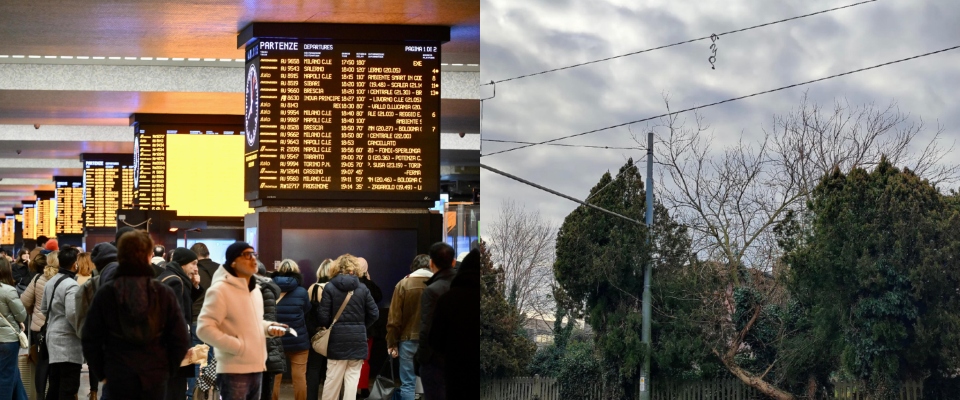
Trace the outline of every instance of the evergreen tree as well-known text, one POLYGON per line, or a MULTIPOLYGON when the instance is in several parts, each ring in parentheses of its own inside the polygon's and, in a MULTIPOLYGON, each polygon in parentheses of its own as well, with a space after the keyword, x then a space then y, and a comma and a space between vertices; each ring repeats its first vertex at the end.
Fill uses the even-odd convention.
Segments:
MULTIPOLYGON (((671 220, 662 206, 657 205, 654 228, 655 240, 652 246, 646 244, 647 228, 589 207, 580 206, 567 216, 558 234, 554 271, 558 283, 570 299, 569 307, 582 312, 595 332, 595 345, 603 360, 607 394, 611 398, 633 399, 636 395, 635 391, 646 349, 641 340, 642 325, 641 304, 644 265, 656 257, 658 270, 676 269, 690 262, 689 240, 683 228, 671 220)), ((600 207, 639 221, 644 219, 645 205, 644 187, 639 171, 629 159, 614 181, 610 173, 605 173, 591 191, 590 202, 600 207)), ((690 366, 689 358, 684 356, 680 364, 690 366)), ((680 356, 673 348, 671 355, 680 356)))
POLYGON ((481 255, 480 350, 481 362, 480 369, 481 377, 487 379, 514 376, 524 373, 537 347, 526 335, 521 324, 521 316, 517 309, 509 304, 506 299, 504 276, 503 271, 494 267, 487 252, 485 243, 480 242, 481 255))
MULTIPOLYGON (((790 287, 796 299, 810 317, 813 344, 822 359, 834 360, 844 376, 863 382, 867 390, 878 396, 889 396, 902 380, 919 380, 931 374, 935 379, 954 375, 960 365, 960 263, 960 218, 955 207, 929 183, 908 170, 900 171, 884 158, 872 172, 856 167, 846 175, 836 169, 822 180, 808 206, 812 220, 811 230, 787 258, 790 268, 790 287)), ((927 386, 929 397, 936 398, 935 389, 927 386)))

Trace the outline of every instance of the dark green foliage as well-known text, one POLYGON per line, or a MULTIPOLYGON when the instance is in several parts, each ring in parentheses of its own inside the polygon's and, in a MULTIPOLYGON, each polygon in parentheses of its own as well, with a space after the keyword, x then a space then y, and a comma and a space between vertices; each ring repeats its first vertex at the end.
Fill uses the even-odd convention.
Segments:
POLYGON ((589 393, 593 392, 595 387, 602 383, 601 372, 601 364, 595 353, 594 345, 591 340, 584 341, 576 340, 569 343, 561 360, 557 377, 560 384, 560 397, 566 399, 589 398, 589 393))
MULTIPOLYGON (((633 398, 646 349, 641 342, 641 298, 643 290, 643 266, 657 256, 655 283, 661 268, 678 270, 691 259, 689 240, 683 228, 671 220, 662 206, 656 205, 655 240, 653 247, 646 244, 647 229, 625 220, 581 205, 568 216, 558 232, 554 271, 558 283, 569 298, 569 305, 583 313, 596 334, 595 341, 597 351, 602 357, 607 390, 611 398, 633 398)), ((620 170, 620 177, 614 181, 610 173, 605 173, 591 192, 591 203, 603 208, 640 221, 644 220, 645 202, 644 186, 638 170, 630 159, 620 170)), ((690 356, 696 357, 704 348, 684 355, 683 351, 697 347, 696 341, 684 336, 689 342, 676 345, 666 359, 675 370, 694 369, 690 356)), ((674 312, 690 304, 681 302, 668 311, 674 312)), ((693 328, 681 327, 677 332, 693 328)))
POLYGON ((908 170, 900 171, 884 159, 871 173, 857 167, 845 175, 836 169, 821 182, 808 206, 812 218, 810 230, 787 257, 790 268, 790 288, 809 319, 808 344, 819 349, 819 359, 840 361, 835 365, 820 363, 821 370, 836 367, 846 377, 861 381, 877 395, 896 389, 899 381, 952 374, 958 367, 958 350, 960 330, 960 300, 957 289, 960 282, 960 239, 960 219, 954 206, 931 185, 908 170))
POLYGON ((481 362, 480 369, 481 377, 488 379, 520 375, 525 372, 536 349, 535 344, 522 333, 520 313, 505 300, 504 277, 502 271, 494 267, 486 250, 485 243, 480 243, 481 257, 480 348, 481 362))

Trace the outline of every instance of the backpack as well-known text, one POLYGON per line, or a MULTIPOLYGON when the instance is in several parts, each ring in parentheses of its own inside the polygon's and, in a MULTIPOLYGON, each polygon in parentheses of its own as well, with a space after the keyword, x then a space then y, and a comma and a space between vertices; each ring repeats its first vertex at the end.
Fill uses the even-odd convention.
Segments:
POLYGON ((317 283, 312 285, 308 290, 308 293, 311 307, 309 312, 305 317, 306 326, 308 331, 309 337, 311 337, 320 331, 319 315, 320 299, 322 295, 322 290, 325 284, 317 283))
POLYGON ((99 288, 100 276, 96 276, 89 279, 81 285, 75 295, 76 313, 76 317, 75 326, 79 327, 77 334, 78 338, 82 338, 83 324, 87 315, 88 310, 94 299, 96 293, 99 288))

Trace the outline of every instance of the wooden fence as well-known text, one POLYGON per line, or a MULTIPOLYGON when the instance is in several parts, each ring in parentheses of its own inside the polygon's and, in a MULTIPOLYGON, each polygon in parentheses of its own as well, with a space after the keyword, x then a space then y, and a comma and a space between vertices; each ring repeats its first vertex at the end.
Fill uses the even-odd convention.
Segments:
MULTIPOLYGON (((869 397, 863 394, 863 390, 855 384, 847 383, 838 383, 835 387, 835 394, 834 398, 840 400, 869 400, 869 397)), ((899 396, 895 399, 902 400, 920 400, 922 397, 923 386, 921 382, 907 382, 902 385, 900 391, 899 396)))
MULTIPOLYGON (((758 400, 767 399, 760 392, 737 379, 726 379, 724 380, 656 383, 652 388, 652 400, 758 400)), ((480 389, 480 400, 560 400, 560 386, 554 378, 524 377, 483 382, 480 389)), ((855 384, 840 383, 835 386, 834 400, 869 400, 855 384)), ((922 383, 910 382, 904 384, 901 388, 899 400, 921 400, 922 383)), ((590 395, 578 400, 605 400, 603 384, 599 382, 590 395)))

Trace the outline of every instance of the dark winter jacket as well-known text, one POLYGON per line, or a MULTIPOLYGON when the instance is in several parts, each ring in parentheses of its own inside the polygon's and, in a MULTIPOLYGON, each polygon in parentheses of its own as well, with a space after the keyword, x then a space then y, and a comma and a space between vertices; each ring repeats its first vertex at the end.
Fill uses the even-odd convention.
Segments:
MULTIPOLYGON (((429 344, 436 354, 443 356, 446 360, 444 371, 446 380, 447 398, 452 399, 468 398, 475 395, 474 389, 480 385, 479 375, 472 369, 480 364, 479 347, 479 337, 476 333, 481 329, 478 317, 480 300, 480 269, 462 268, 450 285, 450 290, 438 299, 434 313, 432 328, 429 338, 429 344)), ((471 261, 469 255, 464 261, 464 265, 471 261)))
MULTIPOLYGON (((117 249, 112 243, 100 243, 95 246, 91 254, 91 258, 100 274, 99 282, 100 288, 113 281, 118 268, 117 257, 117 249)), ((151 278, 152 276, 152 268, 151 270, 151 278)))
MULTIPOLYGON (((425 339, 430 337, 434 311, 439 297, 448 291, 451 283, 455 276, 454 269, 450 268, 435 273, 426 283, 427 285, 422 294, 421 301, 421 317, 420 338, 425 339)), ((431 364, 434 356, 433 351, 429 344, 428 340, 421 340, 416 356, 417 361, 423 364, 431 364)))
POLYGON ((310 311, 310 303, 306 289, 300 286, 302 279, 298 273, 285 276, 277 274, 272 278, 284 294, 277 304, 277 321, 287 325, 296 331, 298 336, 289 334, 282 336, 283 346, 284 351, 288 353, 304 351, 310 349, 310 336, 307 330, 305 318, 310 311))
POLYGON ((367 340, 366 329, 375 323, 379 315, 378 308, 369 290, 361 284, 356 276, 342 274, 335 277, 324 287, 319 310, 319 319, 321 326, 328 327, 346 298, 348 292, 353 291, 353 295, 340 318, 332 328, 330 335, 327 358, 331 360, 363 360, 367 358, 367 340))
MULTIPOLYGON (((380 302, 383 296, 382 291, 375 282, 364 277, 358 279, 362 284, 366 286, 371 293, 375 303, 379 305, 380 302)), ((386 324, 375 324, 367 329, 367 338, 381 337, 385 337, 386 331, 380 326, 386 324)), ((386 314, 382 317, 387 318, 386 314)))
POLYGON ((200 294, 194 298, 191 323, 195 324, 197 323, 197 319, 202 308, 205 297, 205 293, 211 284, 213 275, 219 267, 219 264, 209 259, 203 259, 198 261, 198 272, 200 276, 200 294))
POLYGON ((21 263, 14 263, 11 265, 14 282, 14 287, 21 288, 25 289, 27 285, 31 282, 35 274, 29 269, 28 265, 21 263))
MULTIPOLYGON (((162 283, 170 287, 176 298, 189 333, 189 326, 192 315, 192 302, 193 296, 197 295, 200 290, 193 287, 192 282, 177 262, 171 262, 166 265, 164 271, 156 278, 162 283)), ((180 368, 178 376, 183 377, 195 377, 195 368, 191 365, 180 368)))
POLYGON ((122 386, 110 389, 111 398, 140 398, 145 393, 162 392, 169 376, 177 370, 190 345, 190 336, 175 295, 169 287, 153 279, 153 271, 145 259, 143 264, 125 265, 117 268, 114 280, 108 284, 102 284, 91 305, 83 329, 82 342, 83 354, 91 370, 96 376, 115 382, 138 379, 143 393, 123 393, 118 391, 122 386))
MULTIPOLYGON (((280 296, 281 290, 271 279, 259 276, 255 276, 258 283, 263 298, 264 320, 277 322, 277 314, 276 299, 280 296)), ((266 372, 277 374, 285 372, 286 358, 282 342, 281 337, 266 337, 267 349, 266 372)))

